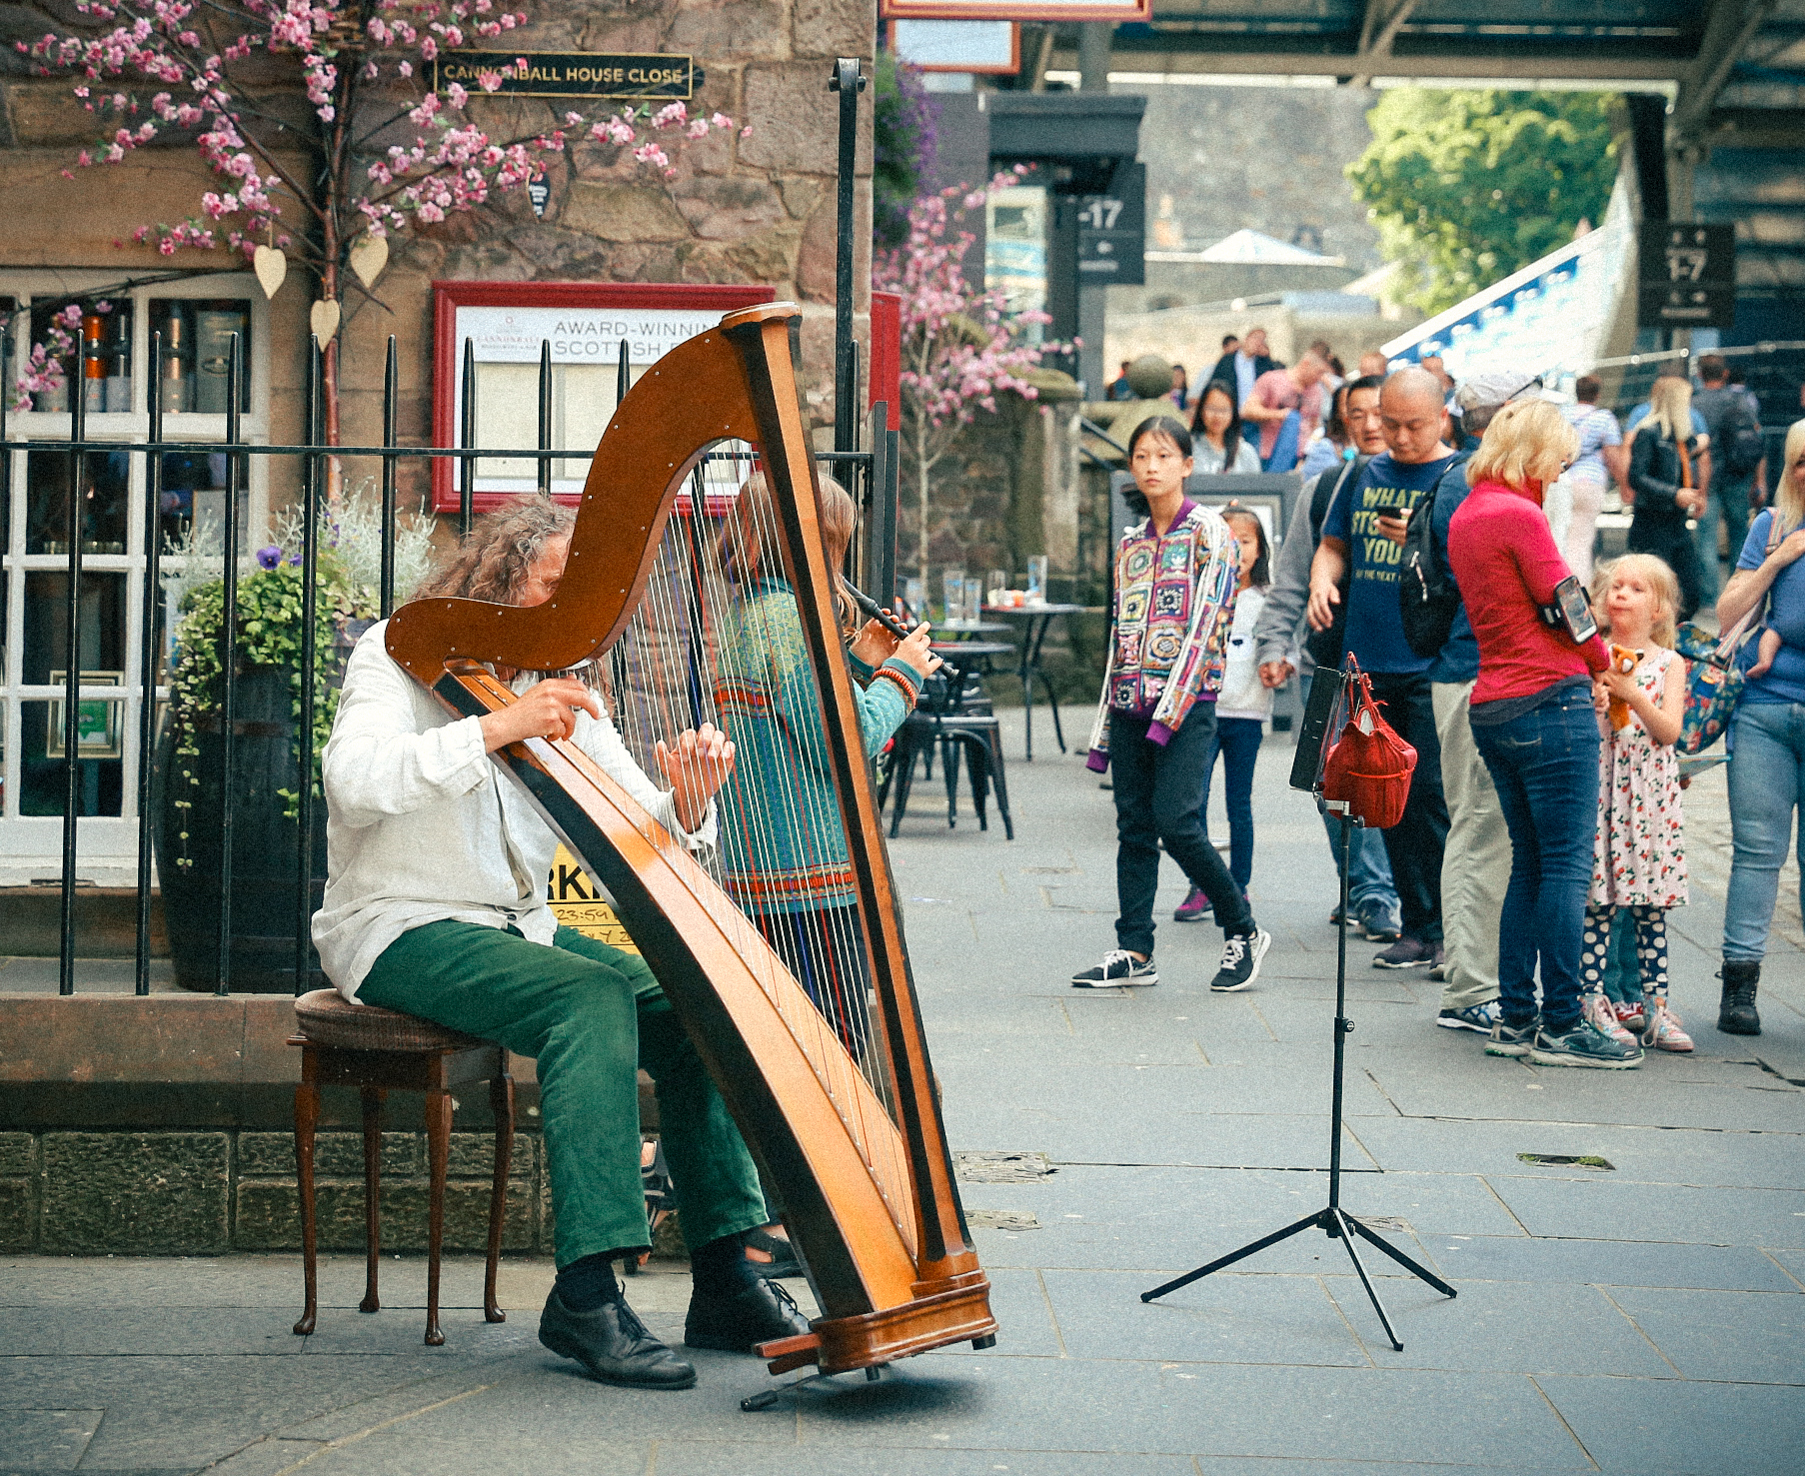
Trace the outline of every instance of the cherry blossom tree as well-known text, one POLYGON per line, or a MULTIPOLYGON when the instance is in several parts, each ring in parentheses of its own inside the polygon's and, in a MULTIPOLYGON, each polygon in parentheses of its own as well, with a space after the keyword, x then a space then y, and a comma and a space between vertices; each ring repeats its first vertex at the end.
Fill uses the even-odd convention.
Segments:
MULTIPOLYGON (((1026 341, 1023 330, 1052 321, 1045 312, 1011 309, 1001 290, 975 291, 966 275, 965 256, 977 237, 962 224, 968 212, 984 207, 987 191, 957 186, 917 198, 908 213, 908 238, 902 246, 876 253, 873 288, 901 295, 901 442, 919 501, 918 574, 928 589, 931 489, 933 471, 980 409, 994 413, 999 395, 1010 391, 1032 401, 1038 390, 1022 376, 1064 345, 1026 341)), ((1005 171, 991 180, 991 189, 1019 183, 1020 171, 1005 171)))
MULTIPOLYGON (((249 260, 272 296, 292 261, 306 270, 319 288, 312 323, 326 344, 326 437, 339 445, 336 334, 345 291, 370 293, 388 258, 388 237, 479 209, 541 177, 549 155, 581 147, 609 151, 626 167, 671 180, 683 144, 737 126, 725 113, 692 115, 686 102, 607 104, 604 111, 555 113, 543 100, 498 96, 510 65, 480 72, 476 93, 454 82, 435 89, 433 62, 463 47, 504 48, 529 17, 486 0, 75 0, 79 23, 20 47, 43 73, 66 75, 104 132, 65 172, 124 160, 153 143, 192 143, 217 180, 185 218, 139 225, 131 234, 169 256, 183 249, 228 252, 249 260)), ((67 343, 34 346, 28 367, 33 389, 56 388, 67 343)))

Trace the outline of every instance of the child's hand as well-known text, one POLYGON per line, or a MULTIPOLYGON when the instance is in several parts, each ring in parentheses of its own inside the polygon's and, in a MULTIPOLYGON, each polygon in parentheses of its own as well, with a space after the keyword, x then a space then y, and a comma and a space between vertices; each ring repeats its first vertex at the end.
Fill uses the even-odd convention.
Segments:
POLYGON ((1592 685, 1593 699, 1595 710, 1601 713, 1607 711, 1610 700, 1610 695, 1602 681, 1595 677, 1592 685))
POLYGON ((1629 702, 1639 691, 1634 674, 1614 668, 1604 673, 1598 680, 1604 687, 1610 696, 1620 701, 1629 702))

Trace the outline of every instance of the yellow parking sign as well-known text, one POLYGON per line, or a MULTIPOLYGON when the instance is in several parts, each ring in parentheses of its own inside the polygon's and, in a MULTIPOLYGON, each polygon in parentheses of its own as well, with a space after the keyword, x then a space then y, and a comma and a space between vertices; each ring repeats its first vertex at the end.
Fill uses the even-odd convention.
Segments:
POLYGON ((577 860, 564 845, 559 844, 548 881, 548 902, 560 925, 628 953, 639 952, 606 898, 599 894, 577 860))

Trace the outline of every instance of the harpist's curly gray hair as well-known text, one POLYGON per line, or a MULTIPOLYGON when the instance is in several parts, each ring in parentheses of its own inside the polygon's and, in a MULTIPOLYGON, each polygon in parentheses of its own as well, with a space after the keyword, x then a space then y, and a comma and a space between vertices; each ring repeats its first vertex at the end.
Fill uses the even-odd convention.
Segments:
POLYGON ((572 510, 536 494, 519 498, 510 505, 476 520, 469 534, 440 560, 433 573, 422 584, 415 597, 461 597, 503 604, 514 604, 526 574, 552 540, 570 535, 576 521, 572 510))

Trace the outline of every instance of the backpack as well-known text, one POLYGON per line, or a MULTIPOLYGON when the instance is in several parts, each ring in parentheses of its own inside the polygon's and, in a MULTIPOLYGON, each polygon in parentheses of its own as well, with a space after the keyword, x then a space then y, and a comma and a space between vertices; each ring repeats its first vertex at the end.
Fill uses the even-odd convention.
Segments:
MULTIPOLYGON (((1433 659, 1445 645, 1461 606, 1461 595, 1450 569, 1436 551, 1432 516, 1441 480, 1417 502, 1406 529, 1399 583, 1400 616, 1405 639, 1417 657, 1433 659)), ((1443 478, 1462 468, 1466 459, 1460 458, 1443 474, 1443 478)))
POLYGON ((1765 434, 1740 392, 1733 394, 1720 425, 1721 450, 1726 470, 1736 476, 1752 474, 1765 456, 1765 434))

